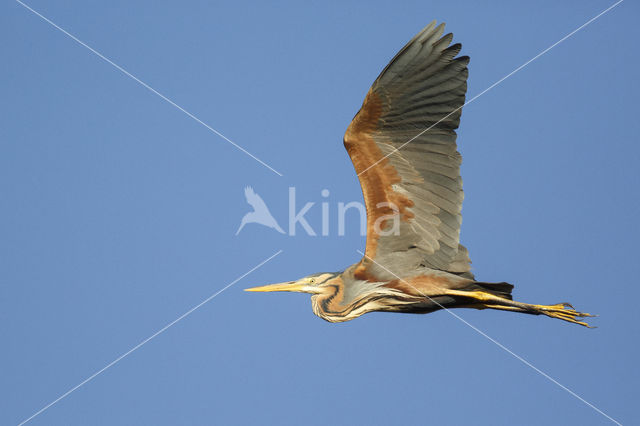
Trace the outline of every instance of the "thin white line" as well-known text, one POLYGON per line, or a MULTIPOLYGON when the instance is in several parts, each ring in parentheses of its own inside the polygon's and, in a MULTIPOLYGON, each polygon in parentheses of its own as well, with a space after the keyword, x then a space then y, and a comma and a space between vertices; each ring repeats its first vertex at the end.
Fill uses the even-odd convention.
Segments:
POLYGON ((69 390, 21 422, 18 426, 23 425, 31 420, 55 404, 111 367, 127 356, 183 319, 205 304, 236 283, 280 254, 284 250, 280 250, 261 262, 239 277, 186 312, 126 352, 69 390))
POLYGON ((412 138, 397 148, 395 148, 389 153, 358 174, 360 176, 367 171, 411 142, 422 135, 453 114, 489 91, 546 53, 590 24, 597 19, 617 6, 625 0, 620 0, 615 3, 582 25, 565 36, 555 43, 545 49, 532 58, 527 61, 505 76, 503 77, 459 107, 450 112, 435 123, 412 138))
POLYGON ((505 346, 452 311, 425 294, 417 288, 394 273, 359 250, 356 250, 359 254, 368 259, 389 273, 393 275, 404 283, 412 287, 422 295, 477 332, 525 364, 578 399, 602 415, 620 426, 623 425, 605 413, 565 386, 560 383, 549 375, 533 365, 528 361, 515 353, 505 346))
POLYGON ((79 39, 56 24, 20 0, 15 1, 36 15, 75 41, 86 48, 99 57, 135 81, 173 106, 226 141, 270 170, 280 176, 284 176, 282 174, 255 156, 239 145, 228 138, 224 135, 201 120, 194 115, 159 92, 102 54, 79 39))

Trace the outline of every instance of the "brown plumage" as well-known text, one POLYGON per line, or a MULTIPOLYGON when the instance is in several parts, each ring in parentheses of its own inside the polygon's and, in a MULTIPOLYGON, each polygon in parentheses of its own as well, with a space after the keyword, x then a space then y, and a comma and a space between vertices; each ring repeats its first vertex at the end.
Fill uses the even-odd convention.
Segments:
POLYGON ((470 260, 466 248, 459 243, 463 194, 460 173, 461 156, 457 150, 456 133, 465 99, 469 57, 459 55, 461 44, 452 44, 453 34, 442 35, 445 25, 432 22, 403 47, 376 79, 344 135, 344 144, 360 180, 367 213, 367 240, 363 259, 342 272, 314 274, 296 281, 253 288, 248 291, 292 291, 312 293, 312 308, 319 317, 332 322, 346 321, 372 311, 423 313, 445 308, 498 309, 552 317, 587 326, 580 319, 591 315, 575 311, 568 303, 552 305, 533 305, 512 301, 510 283, 478 283, 470 271, 470 260))

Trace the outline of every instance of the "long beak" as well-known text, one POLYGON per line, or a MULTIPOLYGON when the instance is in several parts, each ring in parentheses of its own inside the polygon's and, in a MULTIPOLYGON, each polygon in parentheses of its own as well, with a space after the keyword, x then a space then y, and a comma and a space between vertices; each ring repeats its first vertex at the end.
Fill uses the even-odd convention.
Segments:
POLYGON ((297 283, 294 281, 287 282, 274 284, 256 287, 245 289, 245 291, 254 292, 274 292, 278 291, 299 292, 304 292, 305 285, 297 283))

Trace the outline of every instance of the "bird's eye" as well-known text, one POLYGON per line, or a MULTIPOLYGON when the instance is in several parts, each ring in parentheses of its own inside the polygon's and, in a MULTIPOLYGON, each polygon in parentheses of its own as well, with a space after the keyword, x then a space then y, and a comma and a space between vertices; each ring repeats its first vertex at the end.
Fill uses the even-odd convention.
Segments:
POLYGON ((315 284, 316 281, 315 278, 310 278, 309 280, 309 284, 315 284))

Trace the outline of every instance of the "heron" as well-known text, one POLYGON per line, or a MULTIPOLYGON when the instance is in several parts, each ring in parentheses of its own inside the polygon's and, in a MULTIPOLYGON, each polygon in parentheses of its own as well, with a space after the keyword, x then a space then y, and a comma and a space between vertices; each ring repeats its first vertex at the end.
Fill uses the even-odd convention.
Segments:
POLYGON ((433 21, 412 38, 393 58, 370 87, 361 107, 346 130, 343 141, 359 179, 365 203, 367 236, 362 260, 340 272, 316 273, 297 280, 246 289, 253 292, 299 292, 311 294, 312 309, 317 316, 330 322, 345 322, 369 312, 427 313, 454 308, 491 309, 546 316, 589 327, 584 319, 593 315, 576 311, 570 303, 541 305, 518 302, 512 299, 513 285, 505 282, 494 283, 477 281, 471 271, 469 252, 460 242, 461 211, 463 198, 462 181, 460 174, 461 156, 457 150, 456 133, 466 96, 469 56, 459 56, 461 43, 452 44, 453 34, 444 34, 444 22, 438 25, 433 21))
POLYGON ((257 223, 273 229, 284 235, 284 232, 270 212, 262 198, 254 191, 252 187, 248 186, 245 189, 245 197, 247 202, 253 209, 253 211, 249 212, 243 216, 241 223, 236 233, 237 236, 247 223, 257 223))

